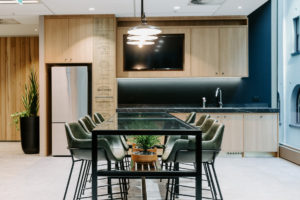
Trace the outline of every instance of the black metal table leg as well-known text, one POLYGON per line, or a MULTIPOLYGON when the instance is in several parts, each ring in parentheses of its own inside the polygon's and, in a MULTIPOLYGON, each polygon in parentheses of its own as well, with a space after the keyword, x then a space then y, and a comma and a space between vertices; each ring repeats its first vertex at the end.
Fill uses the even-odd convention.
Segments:
POLYGON ((201 140, 202 138, 201 134, 197 134, 196 137, 196 159, 195 157, 196 163, 196 200, 201 200, 202 198, 202 180, 201 182, 202 176, 202 144, 201 140))
MULTIPOLYGON (((175 180, 175 195, 176 197, 179 193, 179 177, 176 177, 175 180)), ((176 162, 174 164, 174 169, 175 171, 179 171, 179 164, 180 163, 176 162)))
POLYGON ((94 133, 92 135, 92 200, 97 200, 97 195, 98 197, 97 190, 97 159, 97 135, 98 134, 94 133))

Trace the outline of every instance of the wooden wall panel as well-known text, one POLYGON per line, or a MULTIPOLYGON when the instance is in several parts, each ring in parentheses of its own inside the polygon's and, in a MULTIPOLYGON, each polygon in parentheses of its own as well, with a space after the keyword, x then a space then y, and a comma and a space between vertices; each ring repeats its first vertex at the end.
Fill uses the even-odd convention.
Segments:
POLYGON ((21 101, 21 97, 24 93, 24 84, 28 82, 28 77, 32 66, 38 74, 38 70, 39 54, 38 37, 2 37, 0 40, 0 141, 16 141, 20 140, 20 133, 16 129, 14 124, 10 116, 13 113, 21 111, 24 109, 21 101))

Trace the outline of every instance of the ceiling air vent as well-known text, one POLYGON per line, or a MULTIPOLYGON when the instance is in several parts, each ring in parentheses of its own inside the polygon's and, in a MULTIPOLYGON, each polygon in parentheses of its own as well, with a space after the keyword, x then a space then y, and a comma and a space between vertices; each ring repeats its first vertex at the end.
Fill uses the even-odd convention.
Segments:
POLYGON ((191 4, 202 5, 210 5, 221 4, 226 0, 191 0, 190 2, 191 4))
POLYGON ((21 24, 19 22, 12 18, 7 18, 3 19, 0 19, 0 23, 1 25, 6 24, 21 24))

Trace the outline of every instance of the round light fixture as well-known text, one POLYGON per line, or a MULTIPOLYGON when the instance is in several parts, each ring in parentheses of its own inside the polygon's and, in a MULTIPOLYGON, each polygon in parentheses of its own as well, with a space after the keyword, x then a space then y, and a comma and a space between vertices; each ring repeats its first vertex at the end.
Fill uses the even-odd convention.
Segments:
POLYGON ((156 35, 161 33, 161 30, 154 26, 149 25, 145 24, 142 24, 131 28, 128 30, 128 34, 138 36, 145 36, 156 35))
POLYGON ((154 40, 156 40, 158 37, 157 36, 149 35, 137 36, 139 35, 130 35, 126 38, 129 40, 151 40, 149 41, 154 40))
POLYGON ((155 43, 152 41, 128 41, 127 44, 132 45, 143 45, 141 46, 146 45, 152 45, 155 43))
POLYGON ((158 37, 154 35, 160 34, 162 32, 159 28, 147 24, 146 17, 144 11, 144 0, 141 0, 141 24, 131 28, 128 31, 129 36, 127 37, 128 41, 127 44, 136 45, 137 45, 140 47, 142 47, 144 45, 152 45, 154 44, 153 40, 156 40, 158 37))

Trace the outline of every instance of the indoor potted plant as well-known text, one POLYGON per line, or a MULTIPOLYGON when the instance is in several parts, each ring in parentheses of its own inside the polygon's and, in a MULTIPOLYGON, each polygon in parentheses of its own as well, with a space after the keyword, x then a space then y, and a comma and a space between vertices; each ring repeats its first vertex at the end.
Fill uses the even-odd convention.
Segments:
POLYGON ((22 103, 25 109, 24 111, 15 113, 11 115, 15 124, 17 129, 19 129, 19 123, 20 121, 21 137, 21 143, 24 153, 29 154, 39 153, 39 119, 38 115, 39 105, 39 100, 38 85, 37 76, 34 70, 32 69, 29 76, 29 85, 25 84, 25 92, 22 98, 22 103))
POLYGON ((134 162, 143 163, 151 163, 156 161, 157 159, 157 148, 154 146, 159 144, 159 136, 151 135, 138 135, 133 138, 133 142, 132 149, 133 153, 132 155, 132 159, 134 162))

